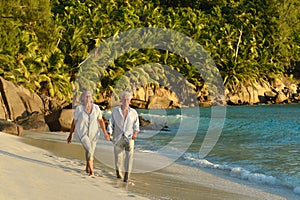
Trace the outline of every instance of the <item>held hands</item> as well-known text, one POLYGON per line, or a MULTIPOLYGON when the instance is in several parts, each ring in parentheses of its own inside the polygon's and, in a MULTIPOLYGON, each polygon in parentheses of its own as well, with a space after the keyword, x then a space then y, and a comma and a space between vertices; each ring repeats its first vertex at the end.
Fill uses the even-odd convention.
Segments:
POLYGON ((109 135, 106 131, 104 134, 104 136, 106 140, 106 141, 110 141, 110 133, 109 135))

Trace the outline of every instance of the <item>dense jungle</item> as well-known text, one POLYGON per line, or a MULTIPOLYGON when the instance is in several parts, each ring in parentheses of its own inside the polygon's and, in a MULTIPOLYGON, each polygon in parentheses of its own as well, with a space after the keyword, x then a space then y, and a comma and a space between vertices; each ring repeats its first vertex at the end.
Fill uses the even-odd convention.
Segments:
MULTIPOLYGON (((0 76, 7 80, 42 95, 63 101, 72 102, 72 92, 76 86, 75 81, 80 69, 92 50, 99 46, 107 39, 129 30, 146 27, 169 29, 182 33, 191 38, 202 46, 213 60, 221 75, 225 86, 230 92, 242 86, 263 81, 269 81, 277 77, 284 77, 292 82, 299 83, 300 73, 300 2, 296 0, 255 0, 251 1, 237 0, 141 0, 41 0, 1 0, 0 9, 0 76)), ((139 49, 128 52, 107 64, 100 76, 96 74, 99 79, 97 83, 89 86, 96 89, 96 99, 102 100, 114 93, 114 86, 123 74, 137 66, 149 63, 159 63, 167 66, 184 76, 190 86, 196 91, 200 91, 204 84, 203 78, 188 60, 172 52, 155 49, 139 49)))

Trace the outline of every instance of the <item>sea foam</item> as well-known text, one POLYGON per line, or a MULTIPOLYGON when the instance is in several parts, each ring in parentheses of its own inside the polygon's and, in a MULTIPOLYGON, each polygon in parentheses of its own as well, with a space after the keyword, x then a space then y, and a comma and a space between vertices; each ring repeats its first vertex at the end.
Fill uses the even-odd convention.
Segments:
POLYGON ((231 176, 236 177, 241 179, 250 181, 252 182, 266 184, 273 185, 277 184, 277 180, 276 178, 272 176, 268 176, 260 173, 253 173, 249 171, 239 167, 235 167, 237 168, 232 168, 230 174, 231 176))
POLYGON ((259 173, 253 173, 240 167, 232 167, 228 165, 215 164, 204 159, 197 159, 192 157, 192 154, 188 153, 186 153, 184 157, 186 164, 187 164, 199 167, 221 170, 229 172, 230 176, 245 180, 252 182, 259 183, 263 184, 274 185, 278 184, 278 180, 274 177, 273 176, 269 176, 259 173))

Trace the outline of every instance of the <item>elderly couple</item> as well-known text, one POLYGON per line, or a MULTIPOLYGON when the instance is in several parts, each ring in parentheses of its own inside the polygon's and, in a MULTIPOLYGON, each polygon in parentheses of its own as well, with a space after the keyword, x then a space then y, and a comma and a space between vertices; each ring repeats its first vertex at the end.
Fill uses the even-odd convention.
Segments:
POLYGON ((112 135, 114 147, 115 165, 117 178, 121 179, 125 182, 128 182, 132 166, 134 145, 134 141, 136 138, 139 131, 139 120, 137 112, 132 108, 129 107, 132 96, 129 92, 123 92, 121 95, 121 105, 113 109, 108 125, 107 130, 99 107, 93 103, 91 91, 85 90, 81 96, 81 104, 76 107, 69 135, 67 139, 67 143, 71 143, 73 133, 78 134, 78 135, 85 150, 86 160, 86 171, 89 175, 94 176, 93 158, 99 134, 100 134, 99 125, 103 131, 105 137, 108 142, 110 139, 110 135, 112 135))

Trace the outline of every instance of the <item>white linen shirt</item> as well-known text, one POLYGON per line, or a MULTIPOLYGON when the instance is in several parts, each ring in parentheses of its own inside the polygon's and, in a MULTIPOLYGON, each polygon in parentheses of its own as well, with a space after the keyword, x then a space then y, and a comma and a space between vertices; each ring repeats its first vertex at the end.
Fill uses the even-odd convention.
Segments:
POLYGON ((121 106, 118 106, 113 110, 108 124, 107 131, 110 134, 112 134, 113 138, 112 142, 115 144, 120 140, 123 135, 124 135, 127 141, 131 140, 134 131, 139 131, 139 120, 138 115, 135 109, 131 108, 129 108, 127 116, 125 120, 122 113, 121 106))
POLYGON ((80 105, 76 107, 74 114, 74 118, 76 121, 75 128, 74 132, 78 135, 80 139, 85 135, 89 136, 90 141, 96 141, 98 138, 100 134, 100 129, 99 125, 98 120, 102 118, 102 114, 100 109, 98 105, 92 104, 92 110, 90 114, 88 114, 85 110, 83 105, 80 105))

